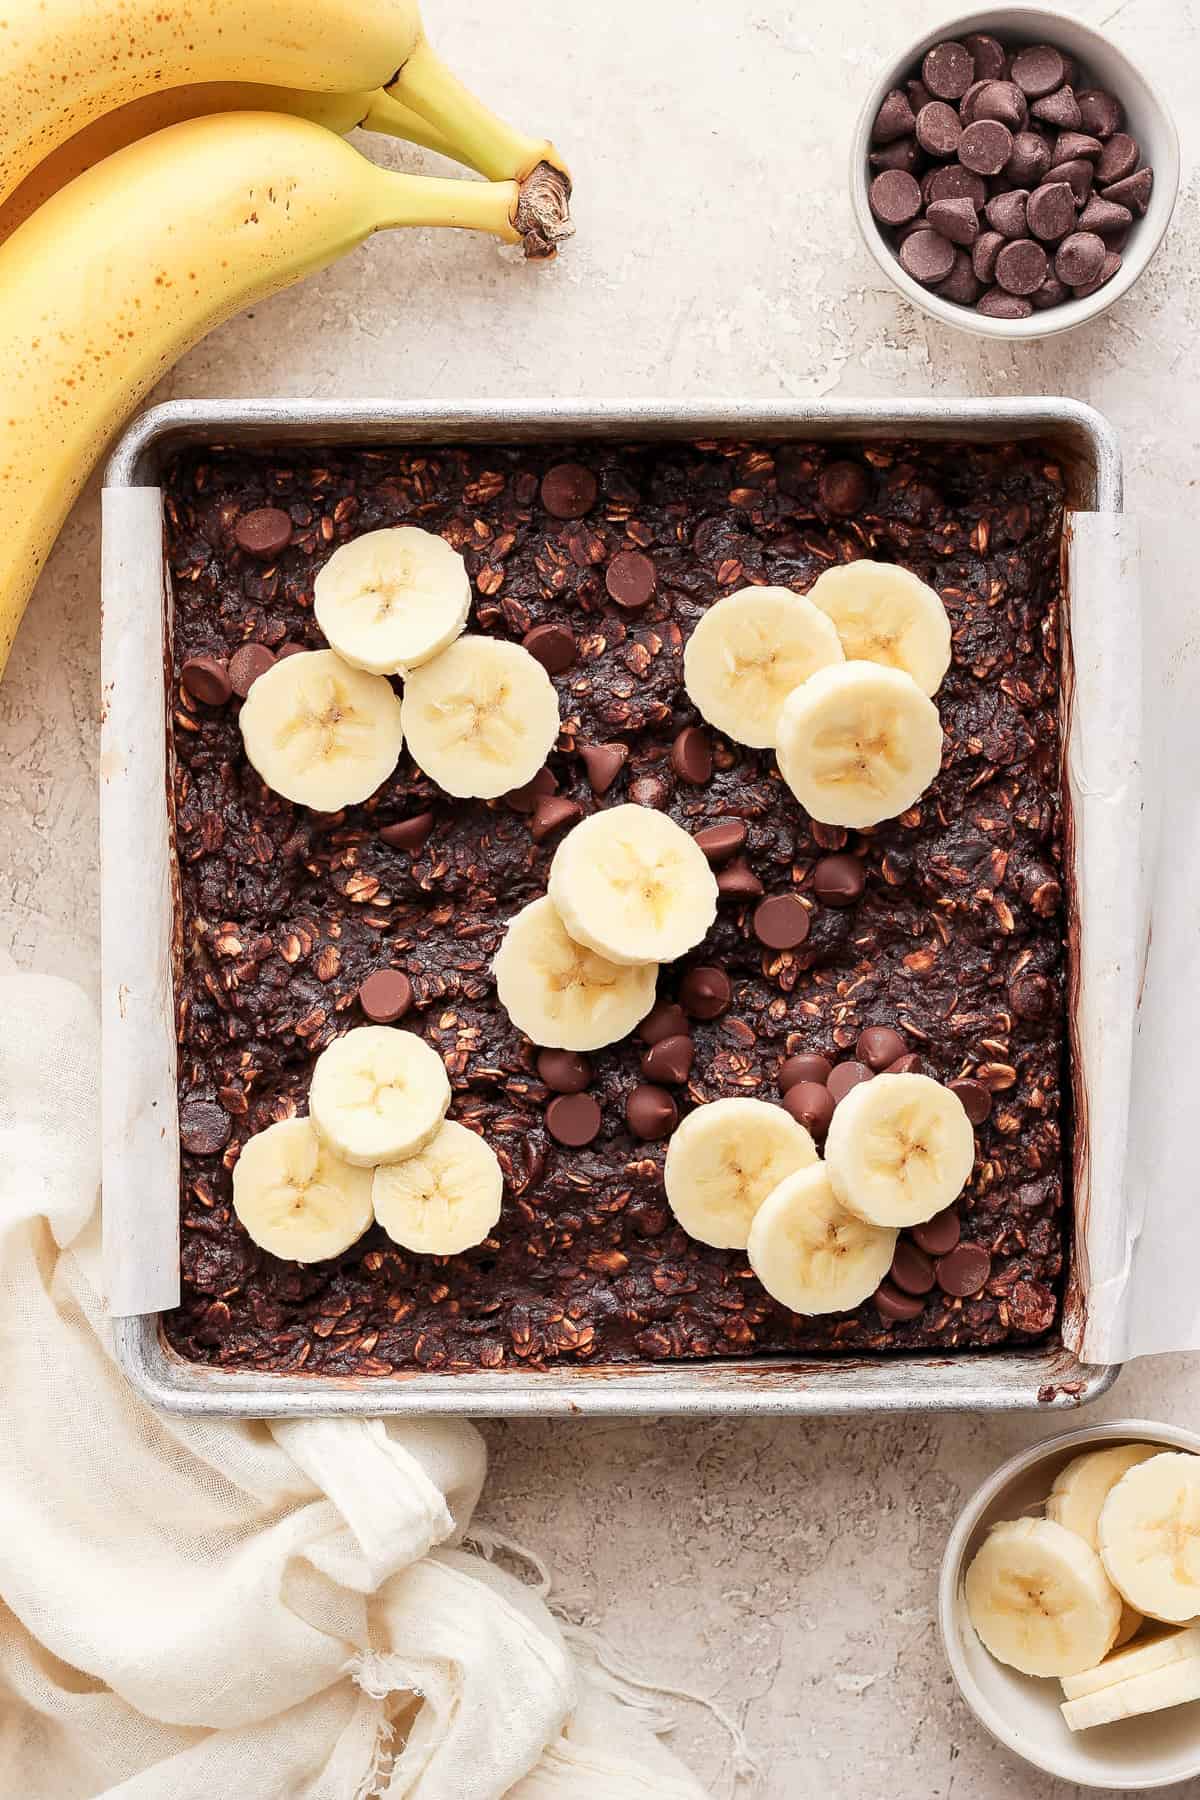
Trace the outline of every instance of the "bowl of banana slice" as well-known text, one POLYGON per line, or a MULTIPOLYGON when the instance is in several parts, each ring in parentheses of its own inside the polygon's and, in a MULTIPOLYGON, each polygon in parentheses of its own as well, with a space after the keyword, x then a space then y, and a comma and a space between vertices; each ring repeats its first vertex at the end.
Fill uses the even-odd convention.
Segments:
POLYGON ((965 1702, 998 1741, 1043 1771, 1084 1787, 1119 1792, 1145 1791, 1200 1777, 1200 1435, 1174 1425, 1120 1419, 1043 1442, 1006 1462, 972 1496, 955 1525, 944 1555, 939 1586, 939 1622, 948 1661, 965 1702))

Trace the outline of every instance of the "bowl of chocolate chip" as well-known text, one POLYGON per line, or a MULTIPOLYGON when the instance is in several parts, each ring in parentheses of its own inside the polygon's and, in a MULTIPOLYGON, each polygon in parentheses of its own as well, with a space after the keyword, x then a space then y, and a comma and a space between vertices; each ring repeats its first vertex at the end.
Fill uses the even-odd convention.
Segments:
POLYGON ((1039 339, 1073 328, 1098 316, 1131 288, 1151 260, 1167 229, 1178 190, 1180 158, 1176 129, 1162 98, 1122 51, 1087 24, 1036 7, 1010 6, 963 16, 926 35, 883 73, 867 97, 854 134, 850 185, 858 225, 880 268, 904 295, 936 319, 986 337, 1039 339))

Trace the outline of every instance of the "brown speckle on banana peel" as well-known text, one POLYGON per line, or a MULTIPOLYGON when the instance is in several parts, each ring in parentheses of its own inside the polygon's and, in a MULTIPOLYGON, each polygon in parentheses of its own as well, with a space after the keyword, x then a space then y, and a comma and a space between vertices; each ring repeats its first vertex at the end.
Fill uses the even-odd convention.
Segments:
POLYGON ((558 244, 574 235, 575 227, 569 211, 571 180, 564 172, 543 161, 521 182, 514 224, 522 238, 526 259, 547 259, 556 256, 558 244))

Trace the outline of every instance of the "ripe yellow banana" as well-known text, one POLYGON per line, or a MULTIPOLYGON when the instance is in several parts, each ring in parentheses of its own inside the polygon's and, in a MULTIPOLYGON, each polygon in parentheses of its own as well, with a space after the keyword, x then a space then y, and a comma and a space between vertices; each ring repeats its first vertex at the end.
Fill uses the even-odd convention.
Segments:
POLYGON ((284 113, 236 113, 185 121, 126 147, 74 180, 22 225, 0 250, 0 674, 33 583, 73 500, 113 431, 177 358, 207 331, 246 306, 327 265, 381 228, 413 224, 467 227, 519 242, 520 184, 413 176, 380 169, 323 126, 284 113))

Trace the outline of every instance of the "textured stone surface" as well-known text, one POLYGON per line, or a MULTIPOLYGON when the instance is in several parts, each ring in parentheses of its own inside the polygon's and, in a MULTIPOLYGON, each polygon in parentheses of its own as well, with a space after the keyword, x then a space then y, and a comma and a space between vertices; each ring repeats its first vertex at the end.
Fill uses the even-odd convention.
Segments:
MULTIPOLYGON (((1200 327, 1194 122, 1200 46, 1196 0, 1085 0, 1071 9, 1106 30, 1159 81, 1184 130, 1184 185, 1171 238, 1136 292, 1082 333, 1011 351, 929 323, 896 297, 856 239, 845 187, 845 146, 863 88, 884 55, 946 15, 944 3, 748 4, 697 27, 693 0, 511 1, 500 29, 482 0, 426 0, 430 32, 464 75, 528 127, 550 131, 573 158, 580 236, 553 268, 524 268, 485 242, 449 234, 397 233, 213 335, 164 382, 157 396, 756 396, 1072 393, 1105 409, 1122 431, 1131 508, 1183 514, 1191 507, 1198 390, 1192 347, 1200 327)), ((711 1696, 744 1725, 764 1762, 766 1800, 816 1793, 847 1800, 1072 1800, 1081 1791, 1038 1775, 994 1746, 956 1699, 936 1639, 931 1608, 937 1559, 958 1500, 1004 1456, 1071 1423, 1058 1417, 847 1424, 536 1424, 488 1427, 495 1461, 486 1509, 495 1524, 534 1545, 552 1561, 562 1590, 623 1652, 664 1680, 711 1696)), ((94 484, 72 518, 36 595, 0 694, 0 945, 23 963, 96 981, 97 504, 94 484)), ((1200 1360, 1168 1358, 1136 1367, 1089 1417, 1137 1415, 1192 1421, 1200 1414, 1200 1360)), ((677 1745, 718 1794, 729 1791, 720 1731, 697 1708, 681 1706, 677 1745)), ((382 143, 371 153, 398 166, 422 167, 418 153, 382 143)))

